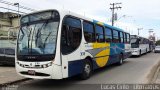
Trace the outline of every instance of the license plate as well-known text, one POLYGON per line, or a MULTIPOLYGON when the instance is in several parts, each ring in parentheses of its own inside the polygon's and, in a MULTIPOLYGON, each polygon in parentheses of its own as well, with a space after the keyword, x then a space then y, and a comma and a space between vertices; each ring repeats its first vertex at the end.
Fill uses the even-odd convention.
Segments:
POLYGON ((35 71, 33 70, 28 70, 28 74, 33 75, 35 75, 35 71))

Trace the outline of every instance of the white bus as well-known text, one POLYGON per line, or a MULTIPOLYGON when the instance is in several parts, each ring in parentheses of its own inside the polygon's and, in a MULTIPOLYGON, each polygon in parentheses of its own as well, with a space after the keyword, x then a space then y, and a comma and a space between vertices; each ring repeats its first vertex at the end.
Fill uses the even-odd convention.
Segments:
POLYGON ((147 53, 151 51, 150 40, 143 37, 142 37, 135 35, 131 35, 131 45, 132 55, 138 56, 142 56, 140 55, 147 53))
POLYGON ((130 48, 130 33, 125 32, 121 29, 105 24, 101 22, 78 15, 69 11, 59 10, 46 10, 44 11, 36 12, 23 16, 20 21, 21 23, 17 41, 16 55, 15 59, 16 69, 17 73, 21 75, 21 76, 38 79, 61 79, 77 75, 80 75, 83 80, 89 78, 93 70, 115 63, 122 64, 124 59, 125 59, 131 55, 130 48))

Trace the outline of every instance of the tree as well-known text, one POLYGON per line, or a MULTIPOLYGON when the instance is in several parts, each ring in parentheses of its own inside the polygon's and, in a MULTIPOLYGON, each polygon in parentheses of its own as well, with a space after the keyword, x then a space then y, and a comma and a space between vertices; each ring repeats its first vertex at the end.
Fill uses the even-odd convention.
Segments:
POLYGON ((158 40, 157 42, 156 40, 156 45, 160 45, 160 40, 158 40))

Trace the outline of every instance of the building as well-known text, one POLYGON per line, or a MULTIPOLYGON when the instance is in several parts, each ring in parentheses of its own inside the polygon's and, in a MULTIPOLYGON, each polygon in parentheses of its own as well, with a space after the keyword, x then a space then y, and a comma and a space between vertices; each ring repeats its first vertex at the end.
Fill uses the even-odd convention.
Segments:
POLYGON ((19 26, 19 18, 22 16, 15 13, 9 12, 0 12, 0 36, 7 36, 8 35, 8 31, 9 31, 11 27, 13 31, 13 27, 15 30, 18 30, 19 26))

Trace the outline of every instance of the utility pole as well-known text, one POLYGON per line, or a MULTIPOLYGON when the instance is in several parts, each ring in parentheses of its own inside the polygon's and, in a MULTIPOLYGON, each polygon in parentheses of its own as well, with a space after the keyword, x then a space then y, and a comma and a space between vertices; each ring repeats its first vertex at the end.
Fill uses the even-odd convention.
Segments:
POLYGON ((112 12, 112 26, 114 26, 115 13, 115 9, 118 9, 116 10, 123 8, 119 6, 116 6, 121 4, 123 3, 112 3, 110 5, 112 6, 110 8, 112 12))
POLYGON ((152 35, 153 31, 153 29, 149 29, 149 35, 152 35))
POLYGON ((153 30, 154 29, 149 29, 149 40, 151 40, 155 42, 155 34, 153 30))
POLYGON ((138 31, 138 37, 139 35, 139 31, 143 29, 144 28, 139 28, 137 29, 138 31))

